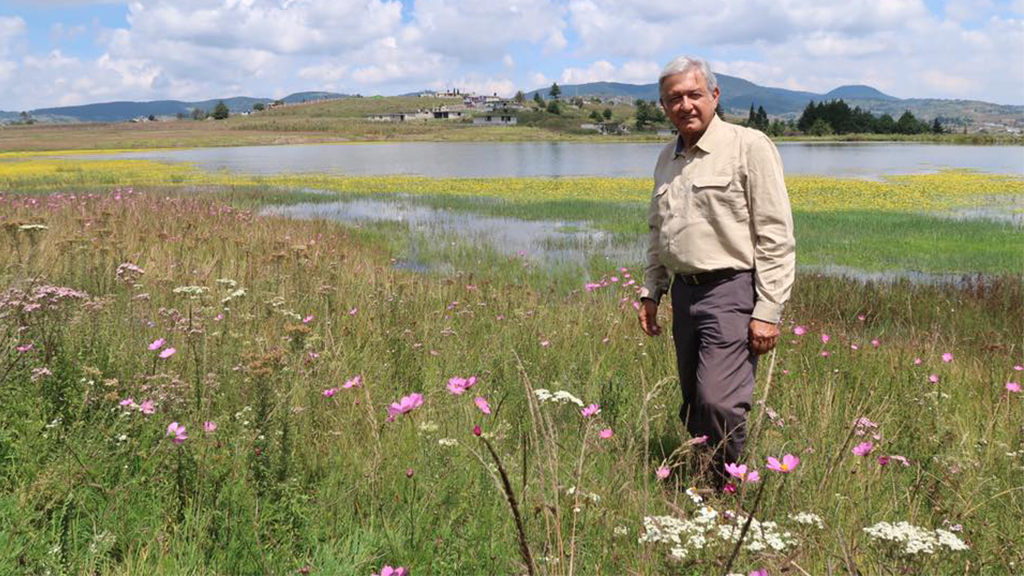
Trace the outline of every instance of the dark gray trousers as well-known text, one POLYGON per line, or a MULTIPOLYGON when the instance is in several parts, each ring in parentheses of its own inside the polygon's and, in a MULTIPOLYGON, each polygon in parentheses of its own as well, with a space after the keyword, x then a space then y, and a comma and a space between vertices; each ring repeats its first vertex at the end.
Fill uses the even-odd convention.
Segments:
POLYGON ((695 286, 686 284, 676 278, 671 287, 673 314, 673 334, 683 401, 680 416, 692 436, 708 435, 707 445, 713 453, 713 479, 718 485, 724 481, 724 462, 739 462, 746 438, 746 416, 750 409, 754 386, 757 357, 749 347, 749 326, 755 298, 753 273, 747 271, 725 279, 695 286))

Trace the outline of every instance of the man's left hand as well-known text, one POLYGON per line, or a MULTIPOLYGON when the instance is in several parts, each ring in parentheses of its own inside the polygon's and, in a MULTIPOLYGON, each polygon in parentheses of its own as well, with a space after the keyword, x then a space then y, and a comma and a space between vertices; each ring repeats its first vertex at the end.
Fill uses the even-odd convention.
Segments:
POLYGON ((776 324, 771 323, 756 319, 751 319, 749 327, 749 334, 750 346, 755 354, 760 355, 769 352, 775 347, 780 335, 780 330, 776 324))

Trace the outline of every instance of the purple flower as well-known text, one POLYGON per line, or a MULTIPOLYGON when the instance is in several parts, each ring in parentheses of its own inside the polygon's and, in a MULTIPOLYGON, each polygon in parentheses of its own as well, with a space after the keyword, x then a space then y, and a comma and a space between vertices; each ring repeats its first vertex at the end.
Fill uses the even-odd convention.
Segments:
POLYGON ((155 351, 163 347, 166 342, 165 338, 159 338, 153 342, 147 347, 151 351, 155 351))
POLYGON ((859 456, 865 456, 872 452, 874 447, 873 443, 869 441, 858 444, 852 448, 852 454, 859 456))
POLYGON ((590 417, 599 413, 600 412, 600 408, 598 404, 592 403, 586 407, 581 410, 582 416, 586 417, 590 417))
POLYGON ((172 436, 171 440, 176 444, 182 444, 188 438, 185 426, 180 424, 177 422, 172 422, 167 428, 165 436, 172 436))
POLYGON ((168 358, 176 353, 176 349, 172 347, 169 347, 160 352, 159 358, 164 359, 168 358))
POLYGON ((398 415, 410 412, 423 405, 423 398, 421 394, 415 393, 401 398, 399 402, 393 402, 389 407, 387 421, 393 421, 398 415))

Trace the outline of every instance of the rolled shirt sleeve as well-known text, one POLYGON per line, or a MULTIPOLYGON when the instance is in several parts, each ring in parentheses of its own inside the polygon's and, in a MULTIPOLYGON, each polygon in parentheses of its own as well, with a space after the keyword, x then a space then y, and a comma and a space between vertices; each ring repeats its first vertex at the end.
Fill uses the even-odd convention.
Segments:
POLYGON ((751 140, 747 153, 747 192, 754 239, 754 267, 757 298, 752 317, 763 321, 778 324, 781 319, 784 304, 788 300, 795 276, 795 239, 791 209, 784 178, 781 158, 775 146, 766 135, 760 134, 751 140))
POLYGON ((652 199, 648 222, 649 226, 649 242, 647 252, 647 258, 645 270, 645 281, 640 293, 640 300, 648 298, 659 304, 662 297, 668 290, 670 283, 670 275, 667 269, 662 263, 660 257, 660 217, 658 213, 656 197, 652 199))

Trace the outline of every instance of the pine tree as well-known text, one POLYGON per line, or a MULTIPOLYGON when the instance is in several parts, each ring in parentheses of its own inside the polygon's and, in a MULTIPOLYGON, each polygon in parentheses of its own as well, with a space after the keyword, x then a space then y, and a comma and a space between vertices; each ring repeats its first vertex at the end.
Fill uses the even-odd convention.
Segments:
POLYGON ((562 92, 560 88, 558 87, 557 83, 553 83, 549 91, 549 95, 552 99, 557 100, 560 98, 562 92))
POLYGON ((228 118, 230 114, 229 110, 226 104, 221 100, 215 107, 212 115, 214 119, 218 120, 222 120, 228 118))

